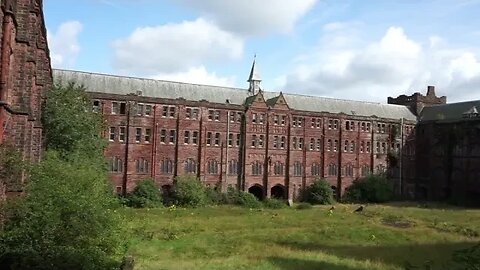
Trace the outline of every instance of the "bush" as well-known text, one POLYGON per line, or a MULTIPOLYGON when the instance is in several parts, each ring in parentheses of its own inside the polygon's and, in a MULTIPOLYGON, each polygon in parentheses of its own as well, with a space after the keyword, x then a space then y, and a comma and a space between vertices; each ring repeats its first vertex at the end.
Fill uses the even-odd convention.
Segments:
POLYGON ((205 206, 208 201, 206 188, 200 180, 195 177, 191 176, 180 176, 175 178, 174 187, 174 198, 177 205, 188 207, 196 207, 205 206))
POLYGON ((286 202, 282 200, 271 198, 269 199, 265 199, 263 202, 264 207, 274 209, 279 209, 286 208, 287 206, 286 202))
POLYGON ((329 184, 326 180, 322 178, 318 178, 305 190, 304 199, 308 202, 312 204, 331 204, 334 202, 333 195, 333 191, 329 184))
POLYGON ((245 192, 238 192, 238 197, 236 203, 236 204, 249 208, 261 208, 262 206, 262 204, 253 194, 245 192))
POLYGON ((208 186, 205 190, 207 200, 207 204, 218 205, 225 204, 227 200, 227 198, 226 200, 227 194, 221 192, 214 188, 210 188, 208 186))
POLYGON ((313 206, 309 203, 301 202, 303 203, 300 203, 296 205, 296 209, 301 210, 307 209, 311 209, 313 206))
POLYGON ((389 201, 394 198, 393 186, 383 173, 378 175, 371 175, 354 181, 352 185, 347 188, 345 193, 344 200, 348 202, 363 202, 380 203, 389 201))
POLYGON ((149 179, 145 179, 137 183, 132 193, 128 195, 127 199, 128 201, 128 205, 132 207, 139 208, 148 208, 157 207, 161 205, 162 201, 160 192, 153 181, 153 180, 149 179))

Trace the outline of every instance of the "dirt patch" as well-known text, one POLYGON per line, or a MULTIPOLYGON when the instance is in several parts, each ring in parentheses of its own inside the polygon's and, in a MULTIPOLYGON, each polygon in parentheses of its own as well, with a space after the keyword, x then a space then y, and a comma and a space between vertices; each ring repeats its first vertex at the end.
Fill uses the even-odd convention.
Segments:
POLYGON ((393 216, 389 216, 382 219, 382 224, 388 226, 398 228, 402 228, 404 229, 413 227, 415 224, 414 222, 400 217, 393 216))

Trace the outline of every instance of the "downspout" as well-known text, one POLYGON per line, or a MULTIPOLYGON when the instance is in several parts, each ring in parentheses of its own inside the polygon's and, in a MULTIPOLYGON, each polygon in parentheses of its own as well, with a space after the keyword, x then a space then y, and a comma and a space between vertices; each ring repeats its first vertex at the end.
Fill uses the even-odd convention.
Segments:
POLYGON ((338 162, 337 177, 337 190, 336 188, 337 201, 340 201, 342 192, 342 157, 343 149, 342 144, 343 138, 342 140, 343 123, 342 118, 340 118, 338 127, 339 133, 338 138, 339 138, 337 151, 338 155, 338 159, 337 164, 338 162))
POLYGON ((404 120, 405 119, 401 118, 400 129, 400 136, 401 140, 399 152, 400 157, 399 160, 399 181, 400 195, 403 199, 403 161, 403 152, 404 136, 403 131, 404 127, 404 120))
POLYGON ((157 137, 157 128, 158 124, 156 122, 156 111, 157 105, 154 105, 153 108, 153 126, 151 135, 152 137, 152 148, 151 165, 152 163, 151 172, 151 177, 154 182, 155 182, 156 170, 156 157, 157 137))
MULTIPOLYGON (((228 177, 229 159, 228 152, 229 148, 229 144, 230 128, 230 115, 231 111, 229 109, 227 112, 227 128, 226 141, 225 160, 225 172, 224 185, 222 185, 222 192, 226 192, 227 191, 228 181, 228 177)), ((232 147, 233 145, 233 139, 234 139, 232 134, 232 147)))
POLYGON ((122 186, 122 196, 126 197, 127 193, 127 189, 128 173, 128 168, 129 148, 129 143, 130 123, 130 118, 131 102, 127 101, 128 108, 127 109, 127 113, 126 134, 125 143, 126 141, 125 149, 124 172, 122 186))

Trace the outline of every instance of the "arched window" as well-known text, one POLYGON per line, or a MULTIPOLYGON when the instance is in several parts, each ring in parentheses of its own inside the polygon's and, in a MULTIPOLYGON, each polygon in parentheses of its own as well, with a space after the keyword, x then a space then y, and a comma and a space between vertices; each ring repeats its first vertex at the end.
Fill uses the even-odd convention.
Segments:
POLYGON ((316 151, 321 151, 321 139, 316 139, 316 151))
POLYGON ((292 142, 292 147, 293 149, 297 149, 297 138, 295 137, 293 137, 292 142))
POLYGON ((136 161, 136 172, 139 173, 148 173, 149 171, 149 163, 145 158, 141 158, 137 160, 136 161))
POLYGON ((184 172, 186 173, 190 173, 191 174, 196 173, 197 169, 197 165, 196 160, 190 158, 190 159, 185 160, 184 168, 184 172))
POLYGON ((313 151, 315 148, 315 139, 313 138, 311 138, 309 148, 310 151, 313 151))
POLYGON ((337 168, 336 164, 330 164, 328 167, 328 175, 331 176, 336 176, 337 174, 337 168))
POLYGON ((311 167, 311 175, 314 176, 318 176, 320 175, 320 171, 321 169, 320 164, 316 163, 313 163, 311 167))
POLYGON ((218 161, 216 160, 209 160, 207 163, 207 173, 210 174, 218 174, 218 161))
POLYGON ((296 176, 301 176, 302 174, 302 166, 301 162, 297 161, 295 161, 293 167, 294 167, 293 170, 293 175, 296 176))
POLYGON ((283 175, 284 173, 284 164, 279 161, 278 161, 274 163, 274 175, 283 175))
POLYGON ((121 159, 117 157, 112 157, 114 158, 111 158, 109 166, 111 172, 123 172, 123 163, 122 159, 121 159))
POLYGON ((344 144, 344 152, 348 152, 349 142, 347 139, 344 144))
POLYGON ((363 165, 361 169, 361 174, 362 176, 366 176, 370 174, 370 166, 366 165, 363 165))
POLYGON ((263 171, 263 163, 259 162, 260 161, 256 161, 252 163, 252 175, 261 175, 263 171))
POLYGON ((347 164, 344 169, 345 175, 345 176, 352 177, 353 177, 353 168, 352 164, 347 164))
POLYGON ((238 174, 238 162, 235 160, 230 160, 228 166, 228 174, 230 175, 234 175, 238 174))
POLYGON ((332 149, 332 141, 333 140, 329 139, 327 141, 327 151, 331 151, 332 149))
POLYGON ((173 161, 169 159, 163 159, 160 164, 160 172, 163 174, 172 174, 173 172, 173 161))
POLYGON ((356 142, 352 141, 350 143, 350 149, 349 149, 351 153, 355 152, 355 143, 356 142))

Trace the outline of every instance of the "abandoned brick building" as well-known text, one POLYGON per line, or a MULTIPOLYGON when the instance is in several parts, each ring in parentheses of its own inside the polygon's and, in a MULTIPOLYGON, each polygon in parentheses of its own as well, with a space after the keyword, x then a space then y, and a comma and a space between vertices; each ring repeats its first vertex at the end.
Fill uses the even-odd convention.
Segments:
MULTIPOLYGON (((0 144, 10 145, 17 149, 24 160, 37 161, 41 157, 42 139, 40 116, 42 93, 51 86, 52 78, 49 53, 41 0, 1 0, 0 20, 2 24, 0 31, 1 40, 0 49, 0 144)), ((12 186, 5 186, 4 179, 1 179, 0 187, 2 196, 7 192, 16 192, 21 185, 16 184, 12 186)))
POLYGON ((118 193, 130 191, 138 181, 150 176, 162 189, 169 189, 176 175, 195 175, 207 185, 223 188, 237 187, 261 197, 297 198, 302 188, 308 185, 317 177, 325 177, 339 197, 353 180, 371 173, 384 172, 392 179, 396 191, 408 198, 443 200, 456 196, 478 201, 480 190, 480 135, 479 101, 473 102, 446 104, 446 97, 436 97, 434 86, 429 86, 426 96, 419 93, 388 99, 388 104, 344 100, 262 91, 254 62, 250 73, 248 89, 230 88, 63 70, 54 70, 54 77, 61 81, 75 81, 86 86, 94 101, 93 108, 104 116, 108 127, 104 135, 110 142, 105 154, 110 162, 111 179, 118 193))

